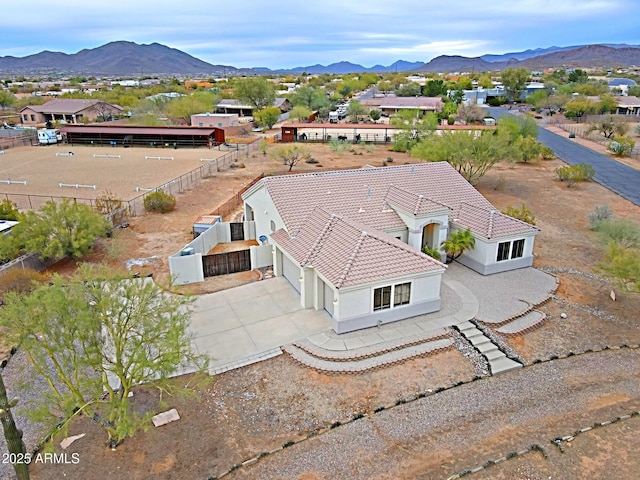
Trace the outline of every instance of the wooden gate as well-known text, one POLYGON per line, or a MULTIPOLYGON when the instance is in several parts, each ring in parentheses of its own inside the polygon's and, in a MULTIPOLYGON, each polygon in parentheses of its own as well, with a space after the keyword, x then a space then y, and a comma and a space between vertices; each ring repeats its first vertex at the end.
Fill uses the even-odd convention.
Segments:
POLYGON ((251 270, 250 250, 241 250, 230 252, 211 255, 206 255, 202 257, 204 277, 216 276, 251 270))
POLYGON ((230 229, 231 241, 243 241, 244 239, 244 227, 243 223, 230 223, 230 229))

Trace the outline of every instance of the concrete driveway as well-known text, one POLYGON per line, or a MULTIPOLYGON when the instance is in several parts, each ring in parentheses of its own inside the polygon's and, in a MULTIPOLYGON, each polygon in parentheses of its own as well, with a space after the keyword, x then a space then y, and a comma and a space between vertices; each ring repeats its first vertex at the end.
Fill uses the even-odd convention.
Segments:
POLYGON ((211 359, 210 364, 210 373, 217 373, 268 358, 281 353, 278 347, 331 328, 331 321, 327 312, 301 308, 298 294, 284 277, 277 277, 252 283, 220 292, 199 296, 191 320, 191 330, 195 337, 194 343, 199 353, 208 355, 211 359))

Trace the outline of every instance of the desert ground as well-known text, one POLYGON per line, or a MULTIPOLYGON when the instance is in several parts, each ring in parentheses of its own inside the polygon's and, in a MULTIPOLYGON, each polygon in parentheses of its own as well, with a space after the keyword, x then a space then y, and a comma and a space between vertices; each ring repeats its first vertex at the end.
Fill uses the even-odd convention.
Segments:
MULTIPOLYGON (((596 205, 608 205, 618 217, 640 219, 640 208, 592 182, 569 188, 555 178, 554 170, 563 163, 557 159, 530 164, 498 164, 476 186, 497 208, 525 203, 534 213, 541 231, 536 240, 534 266, 555 273, 561 283, 554 299, 542 307, 548 319, 533 332, 503 339, 528 363, 524 369, 461 386, 405 403, 396 401, 474 379, 474 366, 456 349, 359 375, 326 375, 301 367, 286 355, 219 375, 190 397, 162 397, 162 408, 177 408, 183 419, 161 428, 141 432, 113 451, 105 447, 106 435, 90 419, 80 418, 72 423, 70 434, 87 433, 66 451, 80 454, 78 465, 32 465, 32 479, 123 477, 134 479, 216 478, 233 469, 226 478, 272 478, 310 480, 341 478, 447 478, 535 444, 542 446, 469 476, 475 478, 577 479, 582 478, 638 478, 639 418, 620 420, 564 442, 562 452, 551 440, 557 436, 572 435, 576 430, 638 410, 640 398, 636 387, 640 366, 638 350, 602 351, 538 364, 534 361, 611 345, 640 343, 640 295, 623 292, 601 276, 598 267, 604 252, 586 218, 596 205), (328 431, 248 465, 232 467, 325 427, 328 431), (431 416, 436 420, 417 432, 394 429, 431 416), (364 418, 333 429, 328 426, 365 414, 364 418), (528 389, 542 392, 526 398, 528 389), (385 412, 375 413, 379 406, 389 406, 385 412), (610 299, 611 290, 616 290, 616 302, 610 299)), ((168 279, 167 257, 190 241, 192 224, 198 216, 210 213, 259 174, 284 170, 280 163, 257 151, 242 159, 245 168, 222 171, 177 195, 177 209, 169 214, 144 214, 130 219, 128 228, 117 230, 113 238, 100 240, 87 261, 123 266, 131 259, 149 259, 135 271, 153 274, 160 282, 168 279)), ((411 158, 379 146, 372 149, 357 145, 339 155, 323 145, 308 146, 318 165, 300 163, 293 170, 299 172, 412 162, 411 158)), ((258 272, 245 272, 177 288, 180 293, 205 293, 260 279, 258 272)), ((136 409, 159 405, 159 392, 140 387, 135 394, 136 409)), ((75 262, 62 261, 51 270, 64 274, 75 269, 75 262)), ((195 379, 184 377, 174 380, 184 384, 195 379)))

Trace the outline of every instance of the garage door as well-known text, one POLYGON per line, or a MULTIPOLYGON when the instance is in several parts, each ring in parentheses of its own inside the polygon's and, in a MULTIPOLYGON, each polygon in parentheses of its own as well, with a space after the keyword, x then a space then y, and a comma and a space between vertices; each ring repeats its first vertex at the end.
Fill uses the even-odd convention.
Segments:
POLYGON ((286 256, 283 253, 283 275, 291 284, 295 289, 299 294, 301 289, 300 280, 300 269, 298 265, 297 265, 286 256))

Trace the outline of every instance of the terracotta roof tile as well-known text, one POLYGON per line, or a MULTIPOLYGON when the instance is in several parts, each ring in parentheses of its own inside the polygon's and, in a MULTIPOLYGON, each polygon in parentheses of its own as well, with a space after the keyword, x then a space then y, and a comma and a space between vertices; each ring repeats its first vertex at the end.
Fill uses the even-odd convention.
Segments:
POLYGON ((463 228, 470 228, 471 231, 484 238, 489 239, 515 235, 520 234, 527 234, 537 232, 537 228, 529 224, 503 214, 493 208, 488 209, 465 203, 455 212, 453 223, 463 228))

